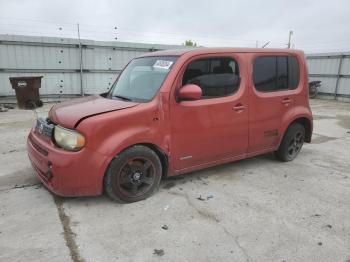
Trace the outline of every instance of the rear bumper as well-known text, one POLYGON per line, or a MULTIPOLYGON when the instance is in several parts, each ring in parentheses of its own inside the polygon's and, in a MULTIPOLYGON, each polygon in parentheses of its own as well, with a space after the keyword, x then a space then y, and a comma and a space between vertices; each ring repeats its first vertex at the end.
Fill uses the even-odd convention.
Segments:
POLYGON ((27 141, 27 147, 28 155, 36 175, 47 188, 54 193, 61 196, 85 196, 98 195, 103 192, 103 177, 109 161, 108 157, 86 147, 77 152, 70 152, 58 148, 49 140, 32 130, 29 135, 27 141))

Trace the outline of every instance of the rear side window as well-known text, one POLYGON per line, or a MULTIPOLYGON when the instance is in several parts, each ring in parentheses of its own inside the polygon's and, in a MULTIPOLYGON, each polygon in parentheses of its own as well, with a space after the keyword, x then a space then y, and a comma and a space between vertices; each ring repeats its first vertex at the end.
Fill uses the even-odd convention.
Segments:
POLYGON ((202 99, 211 98, 226 96, 230 95, 234 93, 238 90, 240 80, 239 75, 239 70, 237 62, 233 59, 229 57, 220 57, 218 58, 212 58, 196 60, 190 63, 186 69, 183 76, 182 85, 189 84, 195 84, 199 86, 202 90, 203 96, 202 94, 202 99))
POLYGON ((264 57, 259 57, 254 61, 253 70, 253 79, 256 90, 263 92, 272 92, 276 91, 285 90, 296 89, 299 83, 300 76, 299 69, 299 65, 296 57, 292 56, 262 56, 264 57))

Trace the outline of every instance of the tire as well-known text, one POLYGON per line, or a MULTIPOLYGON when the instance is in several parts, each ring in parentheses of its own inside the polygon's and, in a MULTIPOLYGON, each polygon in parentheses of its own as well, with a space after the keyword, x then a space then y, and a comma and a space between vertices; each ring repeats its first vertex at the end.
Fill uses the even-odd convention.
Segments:
POLYGON ((148 147, 137 145, 127 149, 115 157, 111 162, 104 178, 104 190, 111 199, 121 203, 129 203, 139 201, 147 198, 153 194, 158 189, 162 174, 162 166, 159 158, 155 152, 148 147))
POLYGON ((303 145, 305 137, 305 129, 302 125, 298 123, 293 123, 295 124, 290 125, 287 130, 278 149, 275 153, 278 159, 284 162, 292 161, 297 156, 301 149, 303 145))

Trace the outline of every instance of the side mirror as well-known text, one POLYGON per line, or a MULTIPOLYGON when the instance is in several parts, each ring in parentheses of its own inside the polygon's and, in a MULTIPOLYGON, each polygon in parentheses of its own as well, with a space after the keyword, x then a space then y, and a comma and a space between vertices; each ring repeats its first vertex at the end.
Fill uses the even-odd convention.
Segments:
POLYGON ((201 99, 202 95, 202 90, 198 85, 192 84, 185 84, 179 91, 178 98, 181 100, 197 100, 201 99))

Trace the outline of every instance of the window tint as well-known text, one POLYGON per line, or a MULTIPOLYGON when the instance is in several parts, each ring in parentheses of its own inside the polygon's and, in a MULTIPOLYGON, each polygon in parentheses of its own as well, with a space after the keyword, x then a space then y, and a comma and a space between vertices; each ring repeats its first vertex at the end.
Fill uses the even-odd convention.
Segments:
POLYGON ((254 80, 254 84, 257 90, 264 92, 267 91, 272 91, 276 89, 276 74, 277 70, 276 65, 276 57, 259 57, 255 60, 253 68, 254 80))
POLYGON ((225 57, 215 58, 196 60, 190 63, 184 73, 183 78, 182 85, 189 84, 196 84, 201 88, 203 93, 202 98, 210 98, 230 95, 236 92, 239 86, 239 70, 236 61, 231 58, 225 57))
POLYGON ((253 67, 253 79, 255 87, 258 91, 265 92, 271 92, 281 90, 294 89, 298 87, 299 81, 299 66, 296 57, 292 56, 266 56, 262 57, 258 57, 255 61, 253 67))
POLYGON ((288 68, 289 82, 289 88, 291 89, 295 89, 298 87, 300 78, 300 71, 298 61, 296 57, 292 56, 290 56, 288 60, 289 60, 288 68))
POLYGON ((288 58, 286 57, 277 57, 277 89, 288 89, 288 58))

